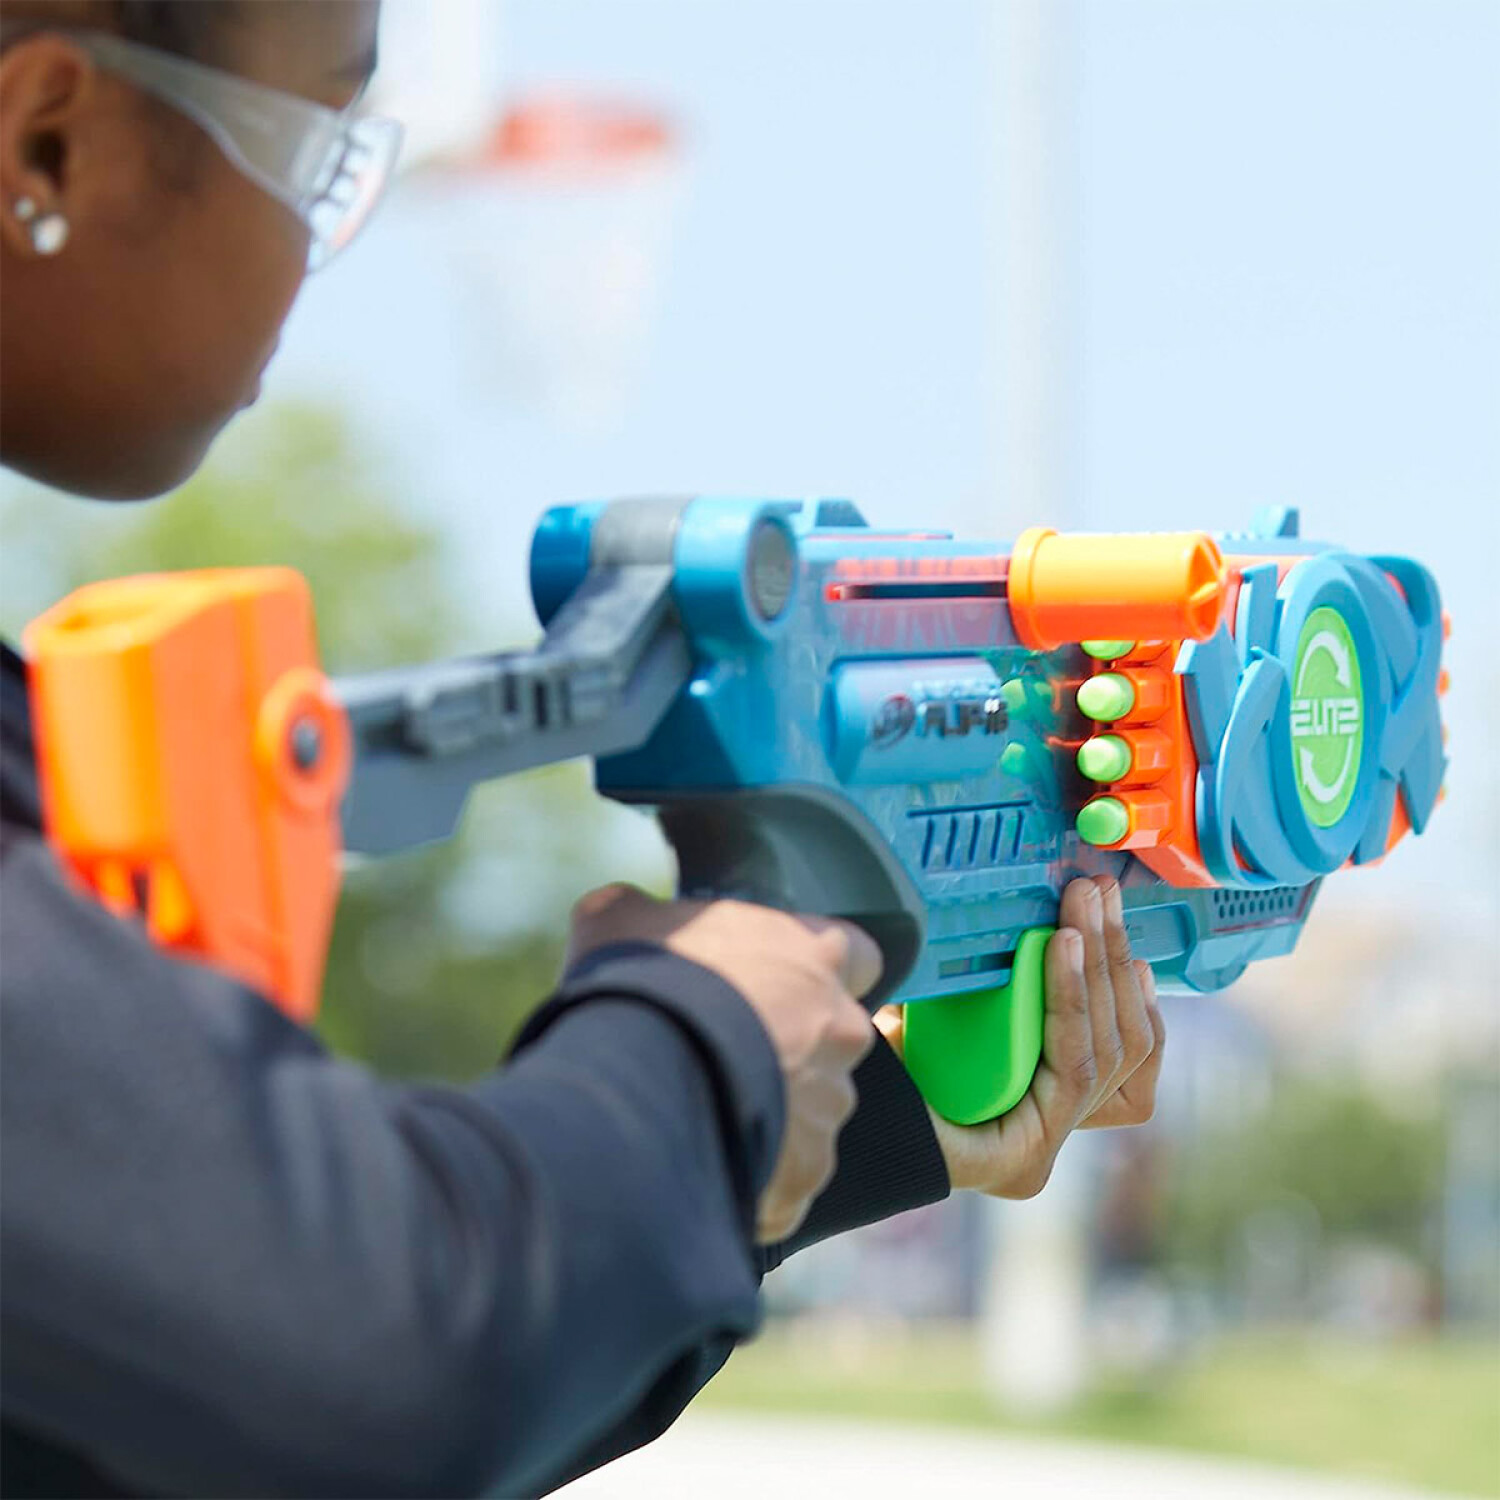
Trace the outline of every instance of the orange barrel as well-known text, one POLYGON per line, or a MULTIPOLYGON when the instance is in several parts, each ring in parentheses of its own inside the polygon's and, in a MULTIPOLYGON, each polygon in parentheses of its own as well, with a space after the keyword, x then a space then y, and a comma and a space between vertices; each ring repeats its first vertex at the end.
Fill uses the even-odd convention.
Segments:
POLYGON ((1205 532, 1064 535, 1040 526, 1021 534, 1011 553, 1007 590, 1013 625, 1022 644, 1039 651, 1090 640, 1143 641, 1207 640, 1217 629, 1224 607, 1228 574, 1219 546, 1205 532))

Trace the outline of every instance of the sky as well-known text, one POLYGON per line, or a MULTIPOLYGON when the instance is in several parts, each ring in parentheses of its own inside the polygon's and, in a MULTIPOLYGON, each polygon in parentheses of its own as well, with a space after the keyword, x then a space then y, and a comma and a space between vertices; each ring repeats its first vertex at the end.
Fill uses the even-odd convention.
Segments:
POLYGON ((679 148, 673 169, 551 194, 413 173, 338 266, 310 282, 289 326, 264 402, 313 396, 345 404, 465 559, 457 587, 476 625, 512 641, 529 633, 524 555, 534 517, 557 501, 650 493, 847 494, 882 524, 934 524, 1001 541, 1033 522, 1090 529, 1237 528, 1263 502, 1300 505, 1306 532, 1362 550, 1411 553, 1435 570, 1453 614, 1450 799, 1430 835, 1378 877, 1429 907, 1495 913, 1500 810, 1491 741, 1500 477, 1500 7, 1487 0, 1050 0, 451 0, 446 53, 428 0, 394 0, 385 40, 402 108, 452 128, 466 99, 513 101, 558 82, 651 107, 673 121, 679 148), (515 354, 527 331, 574 352, 574 368, 625 372, 587 411, 542 403, 546 369, 515 354), (639 306, 612 309, 602 281, 645 285, 639 306), (577 252, 607 241, 630 249, 623 264, 577 252), (597 329, 636 317, 638 337, 599 337, 597 329), (1039 104, 1026 114, 1026 79, 1039 80, 1039 104))

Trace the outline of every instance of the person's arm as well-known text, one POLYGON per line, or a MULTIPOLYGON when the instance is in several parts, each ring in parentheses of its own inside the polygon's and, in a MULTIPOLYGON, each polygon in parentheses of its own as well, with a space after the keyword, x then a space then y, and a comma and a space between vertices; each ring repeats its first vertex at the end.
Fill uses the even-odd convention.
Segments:
POLYGON ((336 1059, 256 996, 203 967, 166 959, 136 930, 71 892, 38 839, 7 834, 0 875, 3 1102, 3 1397, 6 1416, 141 1488, 190 1493, 529 1493, 547 1487, 622 1422, 640 1434, 759 1320, 751 1226, 781 1135, 778 1064, 759 1021, 729 984, 684 959, 652 952, 636 995, 627 953, 596 964, 589 1003, 564 1007, 508 1068, 467 1089, 393 1086, 336 1059), (693 1022, 672 1007, 663 964, 692 992, 693 1022))
MULTIPOLYGON (((944 1198, 950 1190, 948 1173, 929 1112, 895 1051, 881 1038, 853 1074, 859 1103, 839 1137, 837 1170, 795 1232, 786 1240, 756 1247, 757 1263, 761 1275, 777 1267, 787 1256, 818 1241, 944 1198)), ((664 1433, 731 1355, 737 1341, 725 1338, 707 1341, 667 1371, 626 1415, 547 1479, 547 1488, 554 1488, 642 1446, 664 1433)))
MULTIPOLYGON (((949 1175, 930 1110, 894 1049, 877 1030, 870 1051, 852 1074, 858 1104, 838 1136, 836 1172, 814 1200, 805 1218, 788 1238, 756 1247, 756 1260, 762 1275, 778 1266, 787 1256, 824 1239, 942 1200, 950 1193, 949 1175)), ((645 951, 618 947, 594 954, 574 967, 558 994, 527 1021, 511 1052, 514 1057, 546 1030, 556 1016, 601 986, 614 993, 640 986, 641 997, 678 1006, 691 1015, 697 967, 652 966, 645 951), (630 959, 629 971, 618 969, 619 958, 630 959)))
POLYGON ((928 1106, 895 1051, 881 1035, 853 1076, 859 1104, 839 1137, 837 1171, 796 1231, 783 1242, 758 1247, 758 1261, 763 1274, 779 1266, 788 1256, 822 1240, 946 1198, 951 1190, 949 1173, 928 1106))
MULTIPOLYGON (((981 1126, 956 1126, 929 1110, 900 1061, 900 1016, 889 1007, 876 1018, 882 1038, 854 1074, 859 1104, 839 1137, 837 1170, 792 1235, 756 1251, 761 1272, 772 1269, 791 1253, 829 1236, 941 1198, 952 1188, 967 1188, 1006 1198, 1032 1197, 1046 1181, 1060 1146, 1073 1129, 1139 1124, 1151 1116, 1165 1037, 1148 965, 1131 961, 1118 888, 1113 881, 1077 880, 1064 893, 1060 916, 1069 926, 1048 944, 1043 1058, 1026 1098, 1009 1114, 981 1126)), ((708 1342, 663 1377, 630 1412, 550 1478, 559 1484, 646 1443, 664 1431, 731 1354, 732 1340, 708 1342)))

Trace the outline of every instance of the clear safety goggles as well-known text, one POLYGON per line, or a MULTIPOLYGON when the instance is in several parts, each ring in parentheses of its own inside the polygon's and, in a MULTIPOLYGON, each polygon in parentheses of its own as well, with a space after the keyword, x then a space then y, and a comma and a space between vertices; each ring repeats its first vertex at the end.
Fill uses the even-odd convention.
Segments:
POLYGON ((299 217, 309 232, 308 271, 320 269, 355 238, 383 193, 400 148, 404 127, 393 119, 355 113, 359 101, 342 113, 216 68, 105 33, 72 30, 64 33, 99 66, 173 107, 200 126, 235 167, 299 217))

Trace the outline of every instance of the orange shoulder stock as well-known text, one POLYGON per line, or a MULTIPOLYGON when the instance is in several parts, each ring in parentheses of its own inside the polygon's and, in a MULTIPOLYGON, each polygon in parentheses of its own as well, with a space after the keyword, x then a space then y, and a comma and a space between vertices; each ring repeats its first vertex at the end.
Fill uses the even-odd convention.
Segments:
POLYGON ((304 580, 288 568, 255 568, 140 576, 83 587, 33 622, 24 635, 47 837, 69 869, 111 911, 143 920, 153 940, 168 949, 217 963, 303 1022, 315 1013, 339 882, 339 805, 351 766, 349 727, 317 663, 310 595, 304 580))

